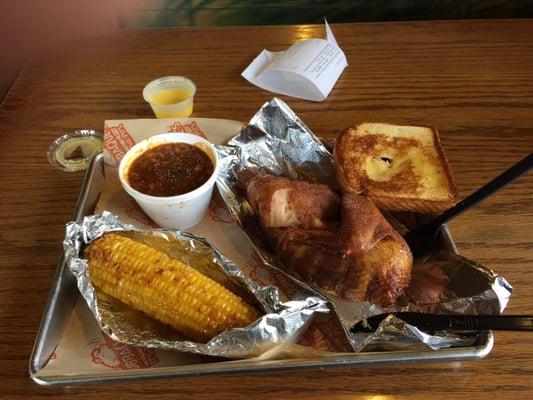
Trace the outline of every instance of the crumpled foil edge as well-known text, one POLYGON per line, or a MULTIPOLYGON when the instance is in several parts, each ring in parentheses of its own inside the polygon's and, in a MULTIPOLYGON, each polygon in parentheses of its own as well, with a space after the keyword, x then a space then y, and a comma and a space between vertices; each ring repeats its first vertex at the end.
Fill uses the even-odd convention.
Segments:
MULTIPOLYGON (((400 311, 423 311, 421 307, 409 302, 384 309, 376 305, 365 302, 353 302, 349 305, 344 301, 335 298, 287 274, 276 262, 270 253, 257 238, 249 224, 249 220, 254 217, 254 213, 246 199, 239 195, 236 189, 236 180, 235 173, 238 168, 256 167, 277 175, 327 184, 333 188, 337 188, 332 155, 301 119, 293 112, 287 104, 278 98, 273 98, 262 106, 238 135, 231 139, 226 146, 221 145, 217 146, 222 170, 217 180, 217 186, 234 221, 241 227, 251 240, 258 253, 270 266, 291 277, 292 280, 304 288, 317 291, 321 296, 331 301, 332 307, 338 314, 355 351, 359 351, 370 345, 383 343, 388 348, 403 348, 410 344, 424 344, 433 350, 455 346, 469 346, 476 340, 477 335, 450 332, 440 332, 430 335, 394 317, 385 319, 376 332, 369 334, 351 334, 347 331, 355 323, 366 318, 385 312, 400 311)), ((431 312, 441 313, 478 314, 502 314, 512 293, 512 287, 506 280, 489 269, 463 257, 450 252, 444 261, 435 256, 440 264, 455 264, 451 269, 467 268, 476 272, 478 277, 486 280, 486 290, 468 297, 460 297, 447 300, 431 305, 431 312)), ((428 258, 427 263, 435 260, 428 258)))
POLYGON ((67 224, 65 240, 63 244, 68 267, 75 277, 81 294, 104 332, 114 340, 132 345, 181 351, 212 356, 219 356, 231 358, 244 358, 255 357, 281 343, 295 341, 309 324, 317 313, 328 313, 329 309, 326 301, 319 297, 311 296, 301 300, 281 302, 277 287, 260 285, 247 278, 237 266, 206 241, 189 233, 177 230, 159 229, 148 231, 142 231, 131 225, 123 223, 114 215, 105 211, 102 215, 87 216, 81 224, 74 222, 67 224), (198 343, 186 340, 171 340, 152 331, 140 329, 126 320, 120 320, 120 315, 105 308, 105 302, 100 299, 88 276, 88 262, 81 257, 85 246, 105 233, 110 231, 133 232, 151 235, 168 235, 189 245, 190 250, 206 252, 212 256, 212 261, 228 275, 240 281, 262 306, 267 313, 247 327, 231 329, 221 333, 206 343, 198 343))

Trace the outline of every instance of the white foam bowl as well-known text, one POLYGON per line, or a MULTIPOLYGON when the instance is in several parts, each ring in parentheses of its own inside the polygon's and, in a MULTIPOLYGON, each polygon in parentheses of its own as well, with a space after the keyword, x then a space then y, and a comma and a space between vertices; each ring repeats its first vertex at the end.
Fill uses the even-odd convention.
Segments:
POLYGON ((219 169, 219 164, 217 154, 213 144, 199 136, 186 133, 163 133, 149 138, 138 143, 129 150, 122 159, 119 166, 119 178, 123 188, 139 205, 152 220, 162 227, 176 229, 186 229, 197 225, 204 217, 208 208, 219 169), (129 184, 127 177, 128 171, 133 161, 144 152, 156 146, 167 143, 185 143, 197 146, 209 156, 214 166, 214 171, 206 182, 192 191, 181 195, 164 197, 147 195, 132 188, 129 184))

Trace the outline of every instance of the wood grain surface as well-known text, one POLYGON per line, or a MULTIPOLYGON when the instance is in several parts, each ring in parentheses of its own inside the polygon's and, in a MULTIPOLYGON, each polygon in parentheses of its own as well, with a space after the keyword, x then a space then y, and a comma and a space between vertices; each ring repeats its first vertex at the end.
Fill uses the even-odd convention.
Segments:
MULTIPOLYGON (((194 80, 198 87, 194 116, 248 120, 265 101, 275 96, 247 83, 239 74, 264 47, 277 52, 299 39, 324 36, 323 26, 277 26, 128 31, 90 41, 36 60, 24 69, 0 108, 0 397, 12 399, 63 398, 96 399, 182 399, 233 398, 361 399, 376 400, 414 398, 494 399, 533 399, 533 335, 529 333, 496 333, 496 344, 490 355, 481 361, 348 368, 282 373, 176 379, 58 388, 41 388, 28 378, 27 365, 60 251, 66 221, 70 220, 84 174, 65 174, 49 165, 45 154, 51 141, 73 128, 102 129, 105 118, 151 118, 151 112, 140 96, 146 82, 164 75, 184 75, 194 80)), ((436 125, 463 197, 533 150, 533 21, 527 20, 346 24, 332 27, 350 63, 326 101, 315 103, 281 96, 316 134, 332 139, 347 125, 368 121, 436 125)), ((461 253, 495 269, 513 284, 515 291, 507 313, 533 313, 533 212, 532 203, 533 173, 520 179, 451 224, 451 230, 461 253)))

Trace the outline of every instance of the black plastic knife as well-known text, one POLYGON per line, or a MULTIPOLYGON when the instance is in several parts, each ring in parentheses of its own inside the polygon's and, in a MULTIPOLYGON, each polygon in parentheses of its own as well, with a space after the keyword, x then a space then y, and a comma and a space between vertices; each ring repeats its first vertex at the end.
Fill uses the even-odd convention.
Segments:
POLYGON ((518 331, 533 331, 533 316, 523 315, 506 315, 502 316, 484 315, 454 315, 432 314, 412 312, 399 312, 395 313, 387 313, 371 317, 359 322, 350 329, 351 333, 366 332, 374 332, 378 327, 382 321, 390 315, 393 315, 407 323, 425 331, 452 330, 495 330, 518 331))

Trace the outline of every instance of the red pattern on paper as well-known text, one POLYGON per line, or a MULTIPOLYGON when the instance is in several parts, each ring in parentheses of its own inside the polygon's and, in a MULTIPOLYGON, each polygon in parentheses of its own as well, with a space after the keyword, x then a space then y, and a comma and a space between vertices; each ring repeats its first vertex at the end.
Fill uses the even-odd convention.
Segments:
MULTIPOLYGON (((333 324, 330 317, 324 317, 313 321, 303 334, 298 343, 321 351, 344 352, 349 352, 354 351, 345 337, 345 333, 337 323, 333 324)), ((275 269, 265 266, 260 256, 254 251, 251 256, 255 263, 255 267, 248 273, 249 277, 258 283, 263 284, 270 284, 278 287, 281 293, 286 295, 289 299, 294 297, 301 289, 297 284, 281 272, 275 269), (267 270, 269 277, 269 282, 264 282, 259 277, 257 269, 261 269, 261 265, 267 270)))
POLYGON ((273 267, 266 265, 259 254, 255 250, 251 255, 252 260, 255 262, 256 267, 264 270, 268 275, 268 281, 262 284, 270 284, 276 286, 280 291, 280 293, 288 298, 292 298, 296 294, 301 291, 300 287, 291 279, 283 273, 273 267))
POLYGON ((189 124, 183 124, 177 121, 167 127, 169 133, 170 132, 176 132, 189 133, 197 135, 206 139, 208 139, 207 138, 195 121, 193 121, 189 124))
POLYGON ((322 320, 318 320, 314 322, 318 331, 321 333, 325 341, 327 341, 327 351, 338 352, 352 352, 353 349, 340 325, 336 323, 332 323, 331 319, 324 319, 322 320))
POLYGON ((317 350, 324 351, 335 351, 337 350, 329 343, 324 334, 318 327, 316 323, 312 322, 310 326, 306 330, 298 342, 298 344, 308 347, 311 347, 317 350))
MULTIPOLYGON (((267 285, 271 284, 271 282, 264 278, 264 277, 261 273, 262 271, 260 267, 257 263, 252 261, 252 262, 247 264, 244 268, 248 277, 256 283, 260 284, 261 285, 267 285)), ((255 255, 255 250, 253 252, 255 255)))
POLYGON ((214 190, 212 199, 211 200, 208 211, 210 216, 213 221, 226 224, 233 224, 233 220, 222 198, 217 190, 214 190))
POLYGON ((112 126, 104 125, 104 147, 109 156, 110 165, 113 167, 118 167, 120 161, 129 149, 135 145, 135 141, 126 129, 122 123, 117 126, 112 126))
POLYGON ((125 210, 125 214, 130 218, 148 227, 155 228, 159 226, 147 216, 140 206, 132 199, 129 200, 130 205, 125 210))
POLYGON ((93 363, 103 365, 110 368, 127 370, 132 369, 147 368, 151 367, 159 362, 159 360, 154 349, 149 349, 137 347, 122 343, 116 342, 103 333, 102 335, 105 342, 96 347, 95 347, 91 353, 91 358, 93 363))

